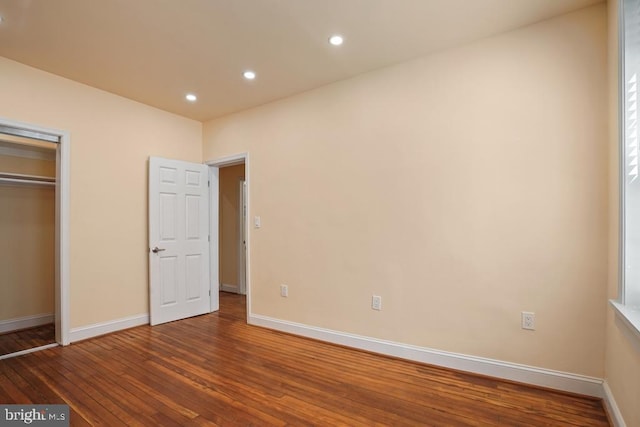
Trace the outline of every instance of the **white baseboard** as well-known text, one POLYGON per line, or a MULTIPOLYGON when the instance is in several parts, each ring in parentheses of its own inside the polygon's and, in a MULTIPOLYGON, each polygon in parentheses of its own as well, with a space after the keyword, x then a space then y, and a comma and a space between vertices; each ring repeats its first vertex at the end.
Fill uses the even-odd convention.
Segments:
POLYGON ((54 314, 37 314, 39 315, 34 315, 0 321, 0 333, 4 333, 19 330, 48 324, 54 322, 54 314))
POLYGON ((626 424, 618 407, 615 400, 611 390, 606 380, 603 383, 603 388, 604 392, 603 401, 614 427, 626 427, 626 424))
POLYGON ((70 342, 75 342, 86 339, 142 325, 149 324, 149 314, 142 314, 138 315, 101 323, 71 329, 70 334, 70 342))
POLYGON ((503 379, 564 391, 602 398, 604 395, 602 379, 529 366, 485 358, 443 351, 383 340, 290 322, 255 314, 250 314, 248 320, 250 324, 341 345, 424 363, 503 379))
POLYGON ((221 284, 220 290, 225 292, 238 293, 238 287, 237 285, 223 284, 225 283, 221 284))

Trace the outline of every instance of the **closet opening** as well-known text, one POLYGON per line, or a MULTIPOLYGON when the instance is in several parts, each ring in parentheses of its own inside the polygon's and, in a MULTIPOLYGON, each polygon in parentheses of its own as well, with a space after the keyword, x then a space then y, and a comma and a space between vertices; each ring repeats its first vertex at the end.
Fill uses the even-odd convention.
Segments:
POLYGON ((11 357, 62 344, 68 344, 66 291, 67 287, 66 267, 68 258, 66 248, 67 237, 68 175, 68 135, 64 132, 48 130, 34 126, 10 122, 0 119, 0 234, 2 238, 0 244, 0 359, 11 357))

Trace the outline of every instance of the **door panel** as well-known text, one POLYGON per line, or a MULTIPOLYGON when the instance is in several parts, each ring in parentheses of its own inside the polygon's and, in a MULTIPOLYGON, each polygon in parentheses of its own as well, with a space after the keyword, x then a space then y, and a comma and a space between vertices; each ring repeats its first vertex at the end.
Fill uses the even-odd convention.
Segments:
POLYGON ((202 297, 201 293, 202 289, 200 281, 200 272, 202 268, 202 257, 199 255, 186 255, 186 266, 187 300, 190 301, 196 300, 202 297))
POLYGON ((169 241, 174 241, 176 238, 176 233, 177 209, 177 198, 175 194, 160 193, 160 240, 164 242, 169 241))
POLYGON ((200 215, 201 207, 202 203, 200 198, 188 195, 186 197, 186 238, 190 240, 195 240, 199 239, 200 235, 200 224, 201 226, 200 215))
POLYGON ((211 307, 209 295, 209 206, 208 169, 206 165, 189 163, 175 160, 151 157, 149 164, 149 240, 151 325, 153 325, 189 317, 209 312, 211 307))
POLYGON ((178 284, 176 263, 177 265, 177 257, 173 256, 165 256, 160 258, 159 262, 160 266, 161 296, 161 306, 164 307, 170 305, 176 304, 178 291, 177 288, 178 284))

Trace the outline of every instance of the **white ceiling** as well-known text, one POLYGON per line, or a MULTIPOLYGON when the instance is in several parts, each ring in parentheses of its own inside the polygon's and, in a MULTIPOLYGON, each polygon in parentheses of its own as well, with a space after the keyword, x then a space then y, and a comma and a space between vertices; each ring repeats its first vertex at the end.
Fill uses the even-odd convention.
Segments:
POLYGON ((424 55, 433 51, 523 26, 596 3, 602 0, 0 0, 0 55, 134 100, 201 121, 258 105, 378 68, 424 55), (328 45, 327 40, 332 33, 344 34, 345 44, 338 48, 328 45), (241 77, 245 69, 255 70, 258 78, 250 83, 241 77), (198 102, 191 104, 183 99, 187 92, 198 94, 198 102))

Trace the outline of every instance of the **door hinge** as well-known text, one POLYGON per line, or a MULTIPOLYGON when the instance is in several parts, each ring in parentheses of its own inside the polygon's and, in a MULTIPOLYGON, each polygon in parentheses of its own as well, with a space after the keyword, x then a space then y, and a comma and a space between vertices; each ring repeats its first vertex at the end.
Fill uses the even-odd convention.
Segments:
POLYGON ((210 187, 210 181, 208 181, 208 187, 210 187))
POLYGON ((209 296, 211 296, 211 290, 209 290, 209 296))
POLYGON ((210 234, 208 237, 208 241, 210 242, 210 234))

